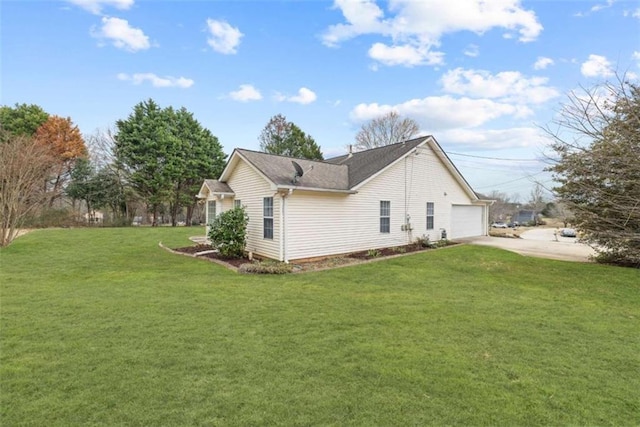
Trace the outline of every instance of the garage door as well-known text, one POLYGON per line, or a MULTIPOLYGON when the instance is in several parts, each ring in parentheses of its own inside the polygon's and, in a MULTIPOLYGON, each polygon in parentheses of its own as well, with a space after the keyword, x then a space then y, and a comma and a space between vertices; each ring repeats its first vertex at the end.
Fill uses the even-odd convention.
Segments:
POLYGON ((452 205, 451 238, 459 238, 480 236, 484 234, 483 206, 452 205))

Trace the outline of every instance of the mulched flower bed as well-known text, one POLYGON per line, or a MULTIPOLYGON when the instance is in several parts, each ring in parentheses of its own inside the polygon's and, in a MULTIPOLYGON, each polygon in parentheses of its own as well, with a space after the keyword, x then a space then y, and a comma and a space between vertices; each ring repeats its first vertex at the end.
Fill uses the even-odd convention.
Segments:
POLYGON ((347 255, 347 257, 357 259, 361 259, 365 260, 396 255, 415 252, 425 250, 430 248, 417 244, 411 244, 402 246, 385 248, 375 249, 365 251, 361 251, 353 253, 347 255))
MULTIPOLYGON (((425 247, 419 244, 414 243, 408 245, 355 252, 347 255, 325 258, 306 262, 292 263, 292 268, 293 272, 315 271, 334 268, 347 265, 351 265, 366 261, 405 254, 432 249, 437 246, 425 247)), ((252 261, 245 257, 241 258, 229 258, 221 256, 218 252, 210 252, 196 256, 199 258, 206 258, 227 264, 232 267, 239 268, 242 264, 251 263, 252 261)), ((196 245, 172 249, 173 251, 193 255, 202 252, 214 250, 211 245, 203 244, 196 245)), ((449 241, 447 245, 454 245, 457 243, 449 241)))
MULTIPOLYGON (((212 252, 204 254, 198 256, 198 258, 207 258, 224 262, 236 268, 243 264, 252 262, 247 257, 239 258, 233 258, 225 257, 221 255, 217 252, 212 252)), ((204 244, 197 244, 197 245, 185 247, 177 248, 172 249, 177 252, 194 255, 200 252, 207 251, 216 249, 210 245, 204 244)))

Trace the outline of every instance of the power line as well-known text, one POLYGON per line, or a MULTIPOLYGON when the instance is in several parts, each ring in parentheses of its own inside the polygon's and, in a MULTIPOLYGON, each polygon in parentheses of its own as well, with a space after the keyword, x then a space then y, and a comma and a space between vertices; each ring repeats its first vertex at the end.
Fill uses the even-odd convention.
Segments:
POLYGON ((504 158, 492 157, 473 155, 459 153, 451 152, 447 152, 449 151, 445 152, 447 155, 456 155, 460 156, 476 158, 492 160, 511 161, 522 161, 524 162, 539 161, 539 159, 514 159, 504 158))
POLYGON ((475 187, 475 189, 482 189, 486 188, 499 186, 511 183, 525 179, 529 179, 533 177, 541 174, 545 172, 546 171, 542 171, 535 174, 533 174, 525 176, 515 179, 497 184, 490 185, 478 187, 475 187))

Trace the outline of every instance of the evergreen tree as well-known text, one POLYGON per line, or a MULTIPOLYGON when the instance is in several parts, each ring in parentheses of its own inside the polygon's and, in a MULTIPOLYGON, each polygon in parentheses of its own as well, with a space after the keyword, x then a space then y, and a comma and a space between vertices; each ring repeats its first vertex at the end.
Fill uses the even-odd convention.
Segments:
POLYGON ((217 138, 206 129, 184 107, 177 111, 170 107, 161 109, 153 100, 149 99, 136 105, 127 119, 116 122, 118 132, 115 138, 115 153, 117 161, 127 170, 132 185, 153 212, 153 224, 157 225, 158 214, 161 206, 165 203, 169 203, 173 226, 176 225, 178 211, 185 205, 188 209, 188 222, 195 202, 195 195, 199 186, 204 179, 218 176, 224 166, 225 155, 217 138))

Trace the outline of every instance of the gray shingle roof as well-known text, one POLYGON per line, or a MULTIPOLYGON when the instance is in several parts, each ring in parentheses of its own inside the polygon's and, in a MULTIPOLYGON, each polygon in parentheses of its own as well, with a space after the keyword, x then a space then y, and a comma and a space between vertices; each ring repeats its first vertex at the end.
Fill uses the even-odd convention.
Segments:
POLYGON ((348 191, 391 164, 408 153, 430 137, 421 137, 412 140, 345 155, 322 161, 318 161, 294 158, 243 149, 236 149, 237 153, 243 157, 271 181, 278 186, 294 186, 299 188, 320 189, 343 191, 348 191), (291 160, 295 161, 303 168, 304 174, 294 182, 295 170, 291 160))
POLYGON ((413 149, 428 139, 430 137, 426 136, 403 142, 358 152, 337 157, 327 160, 328 163, 343 165, 348 166, 349 172, 349 189, 361 183, 379 171, 385 168, 398 159, 402 157, 413 149))
POLYGON ((221 182, 217 180, 209 179, 205 179, 205 183, 209 189, 212 193, 227 193, 232 194, 234 193, 227 183, 221 182))
POLYGON ((340 190, 344 191, 349 190, 349 175, 348 166, 333 164, 321 161, 316 161, 269 154, 265 153, 242 149, 236 149, 237 152, 248 161, 270 180, 275 184, 281 186, 295 186, 299 188, 306 188, 340 190), (291 160, 296 161, 302 168, 304 172, 303 176, 297 179, 295 183, 293 181, 295 170, 291 160))

